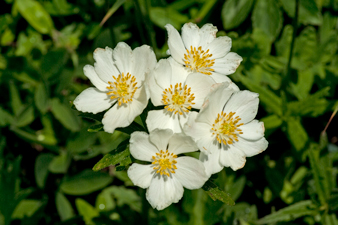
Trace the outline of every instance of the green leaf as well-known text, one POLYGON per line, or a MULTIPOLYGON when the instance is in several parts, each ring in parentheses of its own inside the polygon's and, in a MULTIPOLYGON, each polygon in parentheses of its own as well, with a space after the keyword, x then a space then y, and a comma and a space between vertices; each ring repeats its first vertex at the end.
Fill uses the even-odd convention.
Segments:
POLYGON ((10 95, 12 111, 13 111, 15 115, 17 115, 21 112, 23 105, 22 101, 21 100, 19 91, 16 85, 13 81, 11 81, 9 82, 10 90, 10 95))
POLYGON ((291 143, 297 151, 301 151, 309 140, 307 133, 303 127, 301 123, 300 118, 293 117, 289 117, 286 121, 287 125, 287 134, 289 139, 291 143))
POLYGON ((242 176, 234 182, 229 190, 229 193, 234 201, 236 201, 240 196, 243 191, 244 188, 246 183, 246 177, 244 176, 242 176))
POLYGON ((34 110, 33 106, 29 105, 25 106, 27 107, 22 107, 20 112, 18 114, 14 122, 14 125, 17 127, 23 127, 28 125, 33 122, 34 118, 35 120, 34 114, 34 110))
POLYGON ((3 33, 1 37, 0 43, 2 47, 3 46, 10 45, 14 40, 15 39, 15 35, 12 33, 11 29, 7 28, 3 33))
POLYGON ((60 188, 64 193, 71 195, 85 195, 101 189, 111 183, 113 178, 108 175, 107 173, 95 172, 91 170, 87 169, 76 175, 72 177, 70 177, 66 176, 62 181, 60 188))
POLYGON ((12 124, 14 120, 12 115, 11 114, 0 107, 0 119, 1 117, 0 123, 0 127, 2 127, 12 124))
POLYGON ((39 32, 45 34, 50 34, 51 32, 54 28, 53 22, 50 16, 47 12, 39 2, 34 0, 16 0, 16 4, 17 8, 20 13, 27 21, 27 22, 39 32))
POLYGON ((273 115, 268 116, 261 119, 261 120, 259 121, 264 122, 264 126, 266 130, 272 129, 272 130, 277 128, 281 126, 282 125, 282 121, 278 116, 273 114, 273 115))
POLYGON ((34 169, 36 182, 38 186, 38 187, 42 188, 45 186, 45 182, 48 174, 48 167, 51 161, 53 160, 54 156, 53 154, 48 153, 46 154, 39 154, 39 155, 36 159, 35 163, 35 167, 34 169))
POLYGON ((65 105, 61 103, 59 99, 55 98, 53 98, 52 101, 52 112, 56 119, 66 128, 74 132, 80 130, 80 123, 79 119, 75 114, 70 107, 65 105))
POLYGON ((279 97, 270 90, 267 88, 261 85, 254 83, 248 78, 244 76, 240 76, 240 81, 251 91, 259 93, 259 98, 262 103, 266 106, 267 111, 270 111, 278 115, 282 114, 281 110, 281 106, 282 102, 280 97, 279 97))
POLYGON ((69 55, 65 49, 57 49, 59 50, 55 50, 47 51, 49 52, 45 55, 44 55, 41 61, 40 73, 43 78, 48 79, 61 72, 68 59, 69 55))
POLYGON ((328 183, 329 181, 324 173, 325 173, 326 168, 325 168, 327 165, 320 165, 319 162, 319 149, 317 144, 311 144, 309 150, 308 149, 308 154, 313 175, 315 183, 316 191, 321 204, 325 205, 331 190, 328 190, 329 185, 328 183), (324 168, 320 168, 321 166, 325 167, 324 168))
POLYGON ((64 221, 69 219, 75 216, 75 214, 71 204, 68 200, 62 193, 58 192, 56 193, 55 202, 57 211, 60 217, 61 221, 64 221))
POLYGON ((98 171, 104 168, 108 167, 112 165, 115 165, 119 163, 124 159, 130 155, 129 148, 128 150, 127 146, 129 142, 129 139, 128 139, 124 141, 120 143, 120 144, 115 150, 110 153, 106 154, 99 162, 94 165, 93 169, 94 171, 98 171))
POLYGON ((141 199, 137 194, 135 190, 129 189, 122 186, 112 186, 105 189, 105 195, 110 197, 111 199, 112 197, 117 200, 116 201, 117 206, 121 207, 124 205, 128 205, 132 210, 140 213, 142 208, 141 199))
POLYGON ((235 205, 235 204, 234 200, 230 197, 230 195, 219 189, 212 181, 208 180, 204 185, 202 188, 214 201, 218 200, 228 205, 235 205))
POLYGON ((253 27, 255 28, 259 28, 263 30, 270 38, 272 42, 278 35, 282 27, 283 21, 283 17, 276 0, 268 0, 270 1, 262 0, 257 0, 253 11, 252 18, 253 27))
POLYGON ((49 164, 48 168, 50 172, 55 173, 66 173, 70 164, 71 160, 70 156, 66 153, 67 152, 62 151, 59 156, 55 156, 53 159, 49 164))
POLYGON ((284 27, 281 38, 277 41, 275 45, 276 47, 276 51, 278 56, 282 56, 284 59, 288 59, 290 52, 290 47, 292 39, 293 31, 293 27, 289 24, 284 27))
POLYGON ((46 85, 44 83, 40 82, 36 88, 34 95, 34 99, 35 103, 36 106, 41 113, 44 114, 47 112, 49 105, 49 98, 46 85))
POLYGON ((81 216, 83 216, 83 218, 85 222, 85 224, 94 224, 92 221, 92 219, 99 216, 99 212, 90 204, 84 200, 80 198, 78 198, 75 200, 75 204, 78 211, 81 216))
POLYGON ((174 26, 176 29, 180 29, 184 23, 188 22, 189 18, 184 14, 182 14, 170 7, 154 7, 150 8, 150 13, 149 15, 152 22, 156 25, 163 29, 166 24, 170 24, 174 26))
POLYGON ((88 148, 94 144, 97 138, 97 135, 89 132, 85 129, 82 129, 81 131, 71 135, 71 136, 67 141, 66 149, 73 154, 78 154, 88 150, 88 148))
POLYGON ((24 219, 24 217, 30 217, 42 206, 42 202, 37 200, 33 200, 23 199, 16 207, 12 215, 12 219, 24 219))
MULTIPOLYGON (((306 25, 306 24, 317 25, 321 25, 322 21, 321 13, 320 12, 316 4, 315 0, 300 0, 299 7, 299 12, 298 21, 306 25)), ((295 1, 297 0, 281 0, 282 5, 284 10, 285 10, 289 17, 294 18, 295 14, 295 1)))
POLYGON ((96 124, 91 126, 86 130, 89 132, 98 132, 103 130, 103 124, 96 124))
POLYGON ((267 224, 280 222, 284 221, 285 222, 292 221, 298 218, 308 215, 312 216, 316 214, 317 212, 315 209, 315 205, 313 204, 311 200, 304 200, 306 201, 301 201, 292 205, 286 207, 275 212, 260 219, 255 223, 260 224, 267 224))
POLYGON ((223 6, 221 16, 222 14, 222 18, 224 29, 228 30, 232 29, 238 26, 246 19, 248 15, 251 10, 252 5, 254 1, 252 0, 227 0, 229 1, 225 1, 225 3, 223 6))
POLYGON ((116 204, 113 196, 112 195, 112 186, 110 187, 103 189, 101 193, 97 195, 97 197, 95 203, 95 208, 100 211, 107 211, 114 210, 116 206, 116 204))

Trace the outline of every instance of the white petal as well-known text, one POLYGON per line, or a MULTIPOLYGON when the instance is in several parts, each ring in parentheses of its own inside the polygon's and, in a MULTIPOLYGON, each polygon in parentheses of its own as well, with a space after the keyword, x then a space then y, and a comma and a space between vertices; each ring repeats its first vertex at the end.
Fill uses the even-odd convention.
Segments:
POLYGON ((168 148, 169 152, 173 153, 177 155, 183 153, 194 152, 198 150, 198 149, 195 143, 192 139, 192 138, 182 133, 176 133, 170 138, 169 142, 169 146, 168 148))
POLYGON ((156 129, 152 131, 151 130, 149 137, 150 141, 156 146, 159 151, 162 150, 164 151, 167 150, 168 142, 169 144, 169 139, 173 136, 173 132, 171 130, 167 129, 156 129))
POLYGON ((209 51, 212 55, 212 58, 217 60, 217 59, 225 56, 230 51, 232 43, 231 38, 230 38, 226 36, 222 36, 215 39, 210 43, 208 47, 209 51))
POLYGON ((226 167, 230 167, 235 171, 239 169, 243 168, 246 162, 246 158, 244 153, 240 150, 235 147, 236 146, 230 145, 225 146, 220 152, 220 164, 226 167))
POLYGON ((161 210, 167 207, 173 203, 177 203, 183 196, 183 194, 184 190, 182 185, 176 178, 172 177, 169 178, 165 176, 155 176, 152 180, 150 186, 147 190, 146 194, 146 198, 152 207, 158 209, 156 210, 161 210))
POLYGON ((172 56, 177 62, 182 64, 184 63, 183 59, 186 52, 185 47, 182 40, 180 35, 178 32, 172 25, 168 24, 164 27, 167 29, 168 35, 168 45, 172 56))
POLYGON ((189 51, 191 46, 194 47, 198 48, 200 46, 198 45, 200 41, 199 28, 196 24, 191 23, 187 23, 183 25, 182 30, 182 39, 185 46, 189 51))
POLYGON ((148 115, 146 121, 147 126, 149 131, 151 131, 157 128, 158 129, 169 129, 173 130, 174 133, 178 133, 182 132, 182 128, 180 124, 179 117, 179 116, 180 115, 169 112, 165 109, 161 109, 163 110, 153 110, 148 112, 148 115))
POLYGON ((113 57, 112 54, 113 50, 111 48, 107 47, 105 49, 99 48, 95 49, 93 56, 95 60, 94 67, 96 72, 101 79, 106 83, 113 80, 112 76, 118 76, 119 72, 116 67, 113 61, 113 57))
POLYGON ((259 101, 257 93, 252 92, 245 90, 246 91, 242 91, 236 92, 234 93, 226 104, 223 111, 228 114, 230 112, 236 112, 235 116, 239 116, 241 118, 240 122, 245 124, 253 120, 257 114, 259 101))
POLYGON ((148 133, 142 132, 138 132, 138 131, 132 133, 130 139, 130 152, 134 158, 144 161, 151 162, 151 158, 157 153, 159 152, 159 151, 154 144, 150 142, 148 133))
POLYGON ((238 137, 238 142, 234 142, 234 146, 243 152, 248 157, 250 157, 258 154, 264 151, 268 147, 268 143, 267 141, 264 137, 258 140, 254 140, 252 141, 244 139, 245 138, 238 137))
POLYGON ((152 180, 154 171, 151 164, 149 165, 140 165, 142 164, 133 163, 129 168, 127 172, 128 176, 133 183, 133 184, 142 188, 147 188, 150 186, 151 180, 152 180))
MULTIPOLYGON (((157 83, 162 89, 163 90, 169 87, 171 83, 171 74, 172 76, 171 70, 172 68, 168 60, 169 59, 161 59, 157 64, 155 69, 151 72, 151 77, 152 75, 155 79, 155 80, 157 83)), ((150 88, 151 90, 151 87, 150 88)))
POLYGON ((161 88, 155 80, 155 78, 154 74, 155 70, 153 70, 149 75, 146 81, 146 85, 148 86, 148 89, 150 93, 150 97, 151 101, 154 106, 158 106, 163 105, 162 98, 163 100, 163 92, 165 90, 161 88))
POLYGON ((210 177, 205 173, 205 168, 202 162, 192 157, 184 156, 186 157, 180 157, 176 158, 177 164, 176 163, 177 169, 175 170, 175 174, 173 174, 180 182, 183 186, 184 187, 191 190, 201 188, 208 179, 210 177))
POLYGON ((147 73, 155 67, 156 63, 157 62, 156 57, 152 49, 148 46, 147 45, 143 45, 143 46, 135 48, 132 53, 132 59, 131 72, 132 76, 135 76, 137 82, 139 82, 145 80, 145 74, 147 73))
POLYGON ((216 59, 214 64, 212 67, 215 71, 215 72, 226 75, 232 74, 234 73, 241 62, 243 60, 241 56, 240 57, 237 53, 229 52, 225 57, 216 59))
POLYGON ((119 42, 115 48, 113 52, 113 58, 116 65, 120 73, 124 73, 126 75, 127 72, 131 73, 131 68, 132 68, 131 64, 132 56, 132 51, 130 47, 130 46, 123 42, 119 42))
POLYGON ((201 153, 200 156, 200 160, 204 165, 206 174, 209 176, 210 176, 213 174, 220 172, 223 168, 219 161, 220 155, 220 150, 218 150, 210 154, 205 154, 201 153))
POLYGON ((188 76, 191 72, 186 68, 177 62, 171 57, 169 57, 168 60, 169 64, 170 62, 171 70, 171 74, 170 78, 171 78, 170 84, 174 85, 173 86, 178 83, 182 83, 183 84, 186 80, 188 76))
POLYGON ((137 99, 133 99, 133 101, 126 104, 121 104, 121 107, 117 104, 114 105, 111 109, 106 112, 103 118, 102 122, 104 126, 104 130, 109 133, 113 133, 116 128, 129 126, 135 118, 142 113, 142 112, 147 105, 147 100, 144 87, 142 88, 137 90, 134 97, 137 96, 135 97, 141 96, 137 99))
POLYGON ((209 93, 211 89, 211 86, 216 83, 215 82, 211 77, 203 75, 204 74, 198 73, 192 73, 187 77, 186 84, 189 87, 191 87, 191 93, 193 93, 195 97, 194 101, 193 102, 195 103, 192 107, 196 109, 200 109, 203 103, 205 98, 209 93))
POLYGON ((218 30, 217 31, 217 27, 212 25, 213 24, 205 24, 201 29, 200 27, 199 33, 200 37, 200 41, 199 46, 201 46, 203 47, 201 48, 206 50, 208 45, 216 38, 216 34, 218 30))
POLYGON ((257 120, 254 120, 250 122, 239 127, 241 128, 238 129, 241 129, 243 133, 244 134, 240 134, 239 136, 248 140, 257 140, 263 137, 264 135, 265 128, 264 127, 264 123, 257 120))
POLYGON ((229 88, 229 84, 228 82, 220 84, 216 84, 214 85, 216 88, 210 92, 208 96, 206 98, 203 106, 202 107, 198 117, 197 117, 196 121, 200 122, 204 122, 210 124, 210 125, 214 123, 217 116, 222 110, 224 106, 227 102, 233 93, 235 91, 231 88, 229 88))
POLYGON ((77 96, 73 103, 75 104, 76 109, 82 112, 88 112, 96 114, 96 113, 101 112, 109 108, 114 102, 109 98, 105 92, 102 92, 95 88, 91 87, 86 89, 77 96))
POLYGON ((85 65, 87 66, 84 66, 83 70, 86 77, 89 78, 89 79, 94 86, 101 91, 107 91, 107 86, 109 86, 108 83, 104 82, 97 74, 93 66, 89 65, 85 65))

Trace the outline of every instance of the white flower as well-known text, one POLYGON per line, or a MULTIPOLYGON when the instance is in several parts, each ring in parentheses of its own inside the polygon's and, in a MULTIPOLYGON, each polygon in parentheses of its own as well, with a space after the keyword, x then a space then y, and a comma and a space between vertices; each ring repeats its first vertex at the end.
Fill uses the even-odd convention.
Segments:
POLYGON ((156 58, 154 53, 149 46, 144 45, 133 50, 125 43, 120 42, 113 51, 109 46, 104 49, 98 47, 94 52, 94 57, 95 61, 94 67, 88 64, 84 68, 84 73, 96 87, 91 87, 85 90, 74 100, 74 104, 78 111, 87 112, 96 114, 110 108, 105 114, 102 121, 105 132, 113 133, 116 128, 121 127, 125 127, 131 124, 135 117, 139 115, 147 105, 149 97, 144 84, 146 74, 156 66, 156 58))
POLYGON ((181 133, 175 135, 170 129, 162 130, 156 129, 148 134, 144 132, 135 132, 131 134, 130 143, 130 152, 133 157, 139 160, 146 161, 152 163, 147 165, 134 163, 128 170, 128 176, 134 184, 142 188, 147 188, 146 197, 152 207, 161 210, 173 203, 177 203, 182 198, 184 190, 183 187, 190 189, 197 189, 202 187, 209 177, 206 175, 204 166, 202 162, 192 157, 186 156, 178 157, 178 154, 197 151, 197 147, 191 138, 181 133))
MULTIPOLYGON (((154 106, 164 106, 164 109, 150 111, 146 121, 149 131, 156 129, 170 129, 174 131, 174 133, 178 133, 182 132, 182 128, 186 122, 191 109, 200 109, 205 98, 210 91, 212 86, 217 83, 209 76, 206 76, 200 73, 190 73, 180 65, 173 59, 170 58, 168 59, 160 60, 155 69, 148 75, 148 82, 150 93, 150 98, 154 106)), ((223 75, 222 80, 231 82, 229 78, 223 75)), ((233 82, 232 85, 237 87, 233 82)))
POLYGON ((213 174, 219 172, 225 167, 230 167, 234 170, 240 169, 245 165, 246 157, 250 157, 260 153, 267 148, 268 143, 264 137, 264 124, 254 119, 257 113, 259 101, 258 94, 248 91, 237 91, 229 87, 229 83, 218 84, 218 86, 206 98, 205 102, 201 110, 198 114, 195 112, 191 113, 189 119, 184 128, 185 133, 193 138, 201 151, 200 160, 204 162, 207 174, 213 174))
POLYGON ((242 60, 242 57, 235 53, 229 52, 231 47, 231 39, 226 36, 216 38, 217 28, 211 24, 206 24, 200 29, 196 24, 190 23, 186 23, 182 28, 182 36, 178 32, 172 25, 168 24, 165 26, 168 32, 168 40, 169 52, 173 58, 191 72, 199 72, 210 76, 218 83, 224 82, 220 79, 225 75, 233 74, 242 60))

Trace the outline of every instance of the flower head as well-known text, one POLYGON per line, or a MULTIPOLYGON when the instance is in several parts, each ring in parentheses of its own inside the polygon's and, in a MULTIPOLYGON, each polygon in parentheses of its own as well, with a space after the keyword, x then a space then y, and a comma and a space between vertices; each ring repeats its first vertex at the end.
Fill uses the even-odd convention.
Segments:
POLYGON ((208 95, 199 113, 194 112, 190 115, 189 119, 184 128, 185 133, 193 138, 201 151, 200 160, 204 162, 208 174, 213 174, 219 172, 224 167, 230 167, 234 170, 240 169, 245 165, 246 157, 251 157, 267 149, 268 143, 264 137, 264 124, 254 119, 257 113, 259 100, 258 94, 248 91, 239 91, 230 87, 228 82, 217 85, 213 91, 208 95))
MULTIPOLYGON (((155 69, 150 74, 148 80, 151 101, 156 106, 164 106, 164 109, 150 111, 146 120, 149 130, 153 130, 157 128, 162 129, 171 129, 176 133, 182 132, 182 128, 187 120, 189 114, 192 109, 200 109, 205 98, 210 91, 212 86, 217 83, 209 76, 206 76, 199 73, 190 73, 184 68, 176 62, 172 57, 168 59, 160 60, 155 69)), ((231 82, 229 78, 223 75, 222 80, 231 82)), ((234 83, 233 85, 237 87, 234 83)))
POLYGON ((225 36, 216 38, 217 28, 211 24, 206 24, 200 29, 196 24, 190 23, 186 23, 182 28, 182 32, 181 37, 178 32, 172 25, 168 24, 165 26, 168 32, 168 40, 169 52, 174 59, 189 72, 197 72, 205 75, 209 75, 218 83, 222 83, 222 76, 234 73, 236 69, 239 65, 242 59, 237 53, 230 52, 231 44, 231 39, 225 36))
POLYGON ((147 165, 143 165, 135 163, 128 169, 128 175, 134 184, 142 188, 147 188, 146 197, 152 207, 161 210, 173 203, 177 203, 182 198, 184 190, 183 187, 190 189, 196 189, 201 188, 208 179, 204 166, 202 162, 194 158, 186 156, 178 156, 182 153, 194 152, 198 149, 191 138, 181 133, 176 135, 170 129, 162 130, 156 129, 148 134, 144 132, 135 132, 131 134, 130 143, 130 152, 134 158, 152 163, 147 165))
POLYGON ((104 115, 102 122, 104 126, 104 131, 112 133, 118 127, 125 127, 131 124, 135 117, 142 113, 148 102, 149 97, 144 84, 146 74, 156 66, 156 58, 154 53, 149 46, 144 45, 133 50, 125 43, 120 42, 113 51, 109 46, 104 49, 99 48, 94 51, 94 56, 95 62, 94 66, 88 65, 84 66, 84 73, 96 87, 91 87, 83 91, 74 101, 75 107, 80 111, 84 112, 97 113, 109 109, 104 115))

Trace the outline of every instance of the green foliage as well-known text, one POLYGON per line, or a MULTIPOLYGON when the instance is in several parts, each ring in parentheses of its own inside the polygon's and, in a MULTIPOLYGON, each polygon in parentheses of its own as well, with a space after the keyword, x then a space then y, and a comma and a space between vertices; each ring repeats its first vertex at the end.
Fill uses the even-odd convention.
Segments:
MULTIPOLYGON (((182 0, 168 1, 140 0, 98 1, 36 0, 7 0, 1 3, 2 11, 0 15, 0 87, 2 91, 0 107, 0 224, 123 224, 323 224, 336 225, 338 209, 337 175, 338 171, 337 118, 333 117, 329 128, 322 133, 337 105, 338 65, 338 35, 337 22, 338 2, 325 0, 182 0), (145 131, 143 116, 138 117, 128 128, 120 128, 112 134, 104 133, 101 121, 104 114, 77 113, 71 103, 79 93, 91 85, 82 72, 85 64, 94 65, 93 52, 95 48, 108 46, 114 48, 118 42, 124 41, 134 48, 146 43, 153 48, 158 59, 167 56, 166 33, 164 27, 168 22, 178 29, 186 22, 193 22, 201 26, 210 22, 219 28, 218 36, 227 35, 232 38, 232 51, 242 56, 243 61, 234 74, 228 76, 241 88, 259 93, 260 105, 257 119, 263 121, 269 146, 265 152, 247 160, 246 167, 237 171, 226 168, 199 190, 185 190, 183 200, 160 212, 151 208, 146 200, 146 191, 134 188, 126 172, 130 164, 136 160, 130 156, 128 145, 130 134, 135 131, 145 131), (295 19, 297 5, 299 10, 295 19)), ((153 107, 149 103, 147 111, 153 107)))

